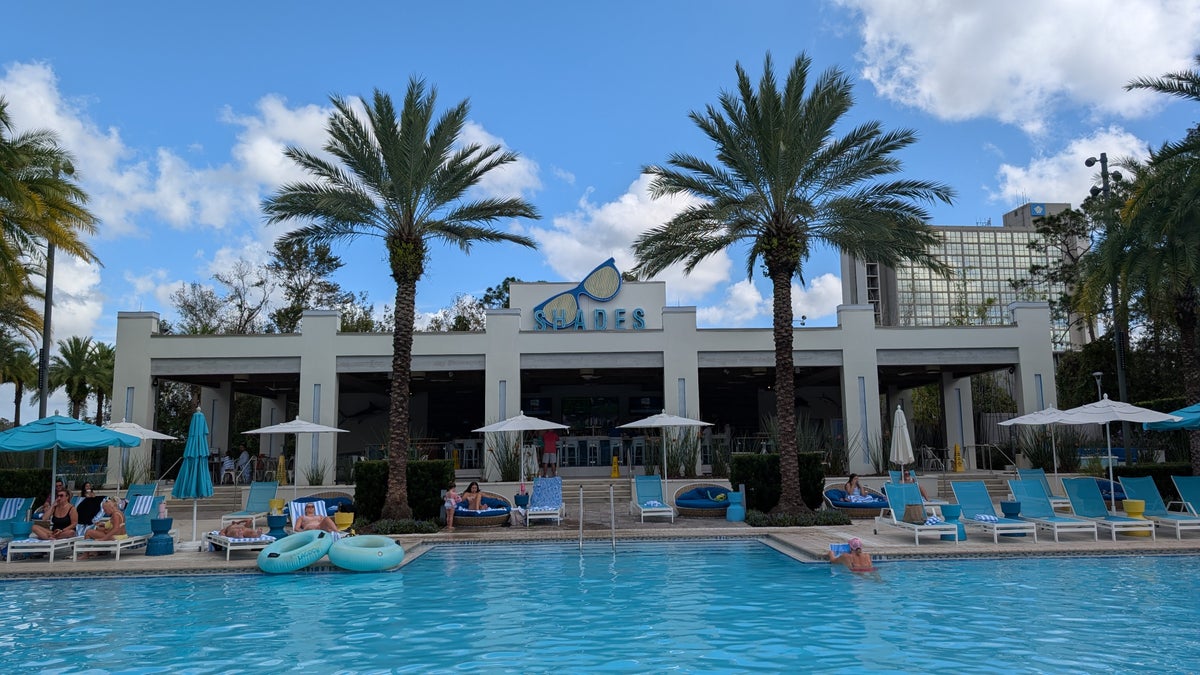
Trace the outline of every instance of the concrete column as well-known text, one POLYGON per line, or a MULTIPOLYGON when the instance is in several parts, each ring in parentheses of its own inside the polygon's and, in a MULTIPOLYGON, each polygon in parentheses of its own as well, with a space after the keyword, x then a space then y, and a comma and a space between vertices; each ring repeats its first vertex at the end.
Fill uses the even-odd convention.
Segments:
MULTIPOLYGON (((663 372, 664 405, 668 413, 695 419, 702 419, 699 406, 698 365, 698 353, 695 348, 696 318, 696 308, 690 307, 663 307, 663 334, 673 336, 670 348, 663 350, 664 367, 663 372)), ((696 435, 698 441, 699 428, 674 432, 696 435)), ((701 454, 697 451, 695 470, 699 476, 701 454)))
MULTIPOLYGON (((299 397, 299 419, 336 428, 338 419, 338 383, 336 358, 330 354, 330 346, 335 344, 340 318, 337 310, 309 310, 302 313, 301 326, 302 336, 299 397)), ((335 477, 338 433, 298 434, 295 462, 295 480, 297 485, 310 485, 307 473, 313 466, 323 468, 325 484, 332 484, 335 477)))
POLYGON ((873 307, 869 305, 843 305, 838 307, 838 322, 846 339, 842 346, 842 386, 845 436, 849 453, 848 461, 849 471, 859 473, 873 473, 872 451, 877 452, 882 448, 882 422, 879 403, 878 365, 873 307))
MULTIPOLYGON (((146 428, 153 428, 156 390, 151 372, 151 360, 145 356, 150 353, 150 340, 159 333, 159 315, 154 312, 119 312, 116 335, 116 353, 112 402, 112 420, 134 422, 146 428)), ((109 447, 105 486, 116 486, 122 484, 122 455, 127 453, 128 461, 150 467, 151 458, 151 442, 144 442, 138 447, 128 449, 109 447)))
POLYGON ((944 414, 944 428, 947 446, 950 451, 948 458, 953 461, 953 448, 957 444, 963 453, 965 470, 975 469, 975 453, 969 451, 976 443, 974 428, 972 392, 970 378, 954 378, 948 373, 943 373, 941 385, 944 414))
MULTIPOLYGON (((481 426, 501 421, 521 413, 521 379, 519 338, 520 334, 521 308, 487 310, 486 329, 487 338, 485 355, 484 394, 485 400, 484 417, 481 426)), ((498 480, 500 476, 494 452, 497 443, 502 442, 503 436, 499 434, 485 434, 482 455, 481 475, 486 481, 498 480)))
POLYGON ((1016 365, 1015 384, 1018 414, 1024 414, 1057 405, 1057 395, 1052 347, 1046 336, 1051 321, 1047 303, 1031 303, 1017 302, 1009 305, 1016 326, 1020 331, 1018 346, 1019 359, 1016 365))
MULTIPOLYGON (((265 427, 270 426, 288 421, 286 414, 287 395, 283 394, 273 399, 264 398, 260 399, 260 416, 259 427, 265 427)), ((285 439, 280 434, 267 434, 259 437, 259 445, 260 453, 276 459, 282 451, 285 439)))
POLYGON ((231 437, 232 381, 221 383, 219 388, 201 387, 200 402, 200 408, 204 414, 209 426, 210 434, 209 441, 210 449, 219 451, 219 455, 224 455, 239 442, 231 437))

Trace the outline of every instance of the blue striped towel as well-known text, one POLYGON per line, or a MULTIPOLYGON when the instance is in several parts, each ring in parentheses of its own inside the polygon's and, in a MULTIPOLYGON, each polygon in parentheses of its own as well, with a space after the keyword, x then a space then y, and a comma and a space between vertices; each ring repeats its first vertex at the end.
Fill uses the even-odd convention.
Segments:
POLYGON ((973 517, 976 521, 993 523, 998 522, 998 518, 996 516, 988 514, 984 514, 980 513, 982 514, 977 514, 973 517))
POLYGON ((150 495, 139 495, 134 498, 128 515, 133 516, 142 516, 150 513, 150 510, 154 500, 154 496, 150 495))
POLYGON ((929 526, 936 525, 943 523, 943 519, 937 516, 931 516, 925 521, 925 525, 929 526))
POLYGON ((655 500, 647 500, 641 505, 645 508, 662 508, 666 506, 666 505, 659 501, 655 500))
POLYGON ((15 517, 20 506, 24 500, 21 498, 8 498, 3 500, 3 506, 0 506, 0 520, 8 520, 15 517))

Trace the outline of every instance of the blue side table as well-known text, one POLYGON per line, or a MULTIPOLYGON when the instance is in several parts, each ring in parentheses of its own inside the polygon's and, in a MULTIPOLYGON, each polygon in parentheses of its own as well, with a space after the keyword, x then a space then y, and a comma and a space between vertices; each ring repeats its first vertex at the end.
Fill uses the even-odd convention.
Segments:
MULTIPOLYGON (((1022 504, 1018 501, 1000 501, 1000 506, 1003 517, 1011 519, 1018 519, 1022 504)), ((1024 537, 1026 533, 1013 533, 1001 533, 1001 536, 1016 537, 1024 537)))
POLYGON ((744 495, 740 492, 730 492, 726 494, 729 502, 726 512, 726 519, 730 522, 743 522, 745 518, 744 495))
MULTIPOLYGON (((942 516, 947 524, 953 524, 957 526, 958 531, 957 540, 962 541, 967 539, 965 527, 960 519, 962 507, 956 504, 947 504, 940 507, 942 516)), ((942 540, 951 541, 955 540, 955 535, 945 534, 940 536, 942 540)))
POLYGON ((288 517, 284 515, 267 515, 267 522, 269 530, 266 534, 278 539, 288 536, 284 528, 288 521, 288 517))
POLYGON ((148 542, 145 555, 150 556, 172 555, 174 552, 174 541, 169 532, 173 524, 173 518, 164 518, 166 519, 153 518, 150 522, 152 535, 148 542))

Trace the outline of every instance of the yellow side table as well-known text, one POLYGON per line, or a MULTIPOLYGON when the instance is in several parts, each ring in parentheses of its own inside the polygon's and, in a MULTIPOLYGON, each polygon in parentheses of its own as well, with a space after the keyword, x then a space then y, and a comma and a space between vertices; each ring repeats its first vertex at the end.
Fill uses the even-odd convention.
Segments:
MULTIPOLYGON (((1122 502, 1126 516, 1130 518, 1144 520, 1145 501, 1136 499, 1126 499, 1122 502)), ((1150 536, 1149 532, 1123 532, 1130 536, 1139 536, 1143 537, 1150 536)))

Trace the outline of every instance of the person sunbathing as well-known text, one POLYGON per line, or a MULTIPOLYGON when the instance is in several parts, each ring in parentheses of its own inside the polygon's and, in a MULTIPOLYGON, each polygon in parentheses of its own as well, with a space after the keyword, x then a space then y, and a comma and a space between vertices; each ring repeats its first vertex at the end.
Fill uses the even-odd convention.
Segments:
POLYGON ((99 522, 94 528, 88 530, 83 534, 86 539, 102 541, 110 541, 127 534, 124 514, 116 508, 116 501, 106 499, 102 504, 102 509, 107 519, 99 522))
POLYGON ((220 535, 230 538, 242 538, 251 539, 260 537, 265 531, 253 528, 251 520, 237 520, 231 522, 224 528, 219 531, 220 535))
POLYGON ((297 519, 295 527, 295 531, 315 530, 323 530, 329 532, 336 532, 337 528, 334 522, 329 516, 317 516, 315 506, 311 503, 307 503, 304 508, 304 514, 297 519))
POLYGON ((482 502, 484 496, 477 482, 472 481, 462 496, 466 503, 467 510, 478 511, 487 510, 489 507, 482 502))
POLYGON ((868 572, 875 571, 872 560, 869 554, 865 553, 861 539, 857 537, 853 537, 848 542, 850 550, 848 553, 842 553, 835 556, 832 550, 828 553, 831 564, 840 564, 846 566, 851 572, 868 572))

